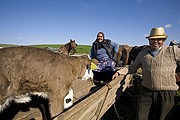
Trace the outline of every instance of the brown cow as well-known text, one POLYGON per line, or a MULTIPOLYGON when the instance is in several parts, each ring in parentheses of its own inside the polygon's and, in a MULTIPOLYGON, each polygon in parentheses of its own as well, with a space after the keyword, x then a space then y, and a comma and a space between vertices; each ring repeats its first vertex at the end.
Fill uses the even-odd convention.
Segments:
POLYGON ((13 119, 9 117, 10 114, 17 113, 19 108, 15 108, 13 112, 12 110, 6 115, 2 114, 8 112, 9 107, 13 104, 24 103, 23 105, 29 105, 35 107, 31 104, 33 100, 38 99, 35 103, 36 103, 42 113, 43 119, 50 119, 51 117, 49 113, 49 117, 46 112, 48 112, 47 107, 42 104, 41 105, 41 101, 50 101, 47 104, 50 109, 51 115, 56 115, 63 111, 64 98, 68 92, 72 84, 73 80, 80 78, 88 79, 94 75, 88 76, 89 70, 87 74, 87 65, 89 61, 87 56, 82 56, 78 57, 72 56, 60 55, 51 51, 44 50, 44 49, 29 47, 25 47, 12 47, 0 49, 0 119, 13 119), (84 75, 86 71, 86 77, 84 75), (46 107, 45 110, 42 109, 46 107))
POLYGON ((119 48, 119 50, 117 54, 118 61, 122 61, 124 65, 127 65, 129 56, 129 53, 131 49, 131 47, 127 45, 120 45, 119 48))
POLYGON ((76 44, 75 40, 70 39, 70 42, 69 42, 64 45, 60 47, 59 47, 58 51, 60 54, 69 55, 70 54, 71 55, 75 53, 76 51, 77 44, 76 44))
POLYGON ((143 50, 149 47, 149 45, 143 45, 141 46, 136 46, 132 47, 129 53, 129 56, 127 64, 128 65, 132 64, 130 63, 132 62, 136 59, 137 55, 143 50))
POLYGON ((72 54, 76 53, 76 49, 77 45, 75 41, 75 40, 70 39, 70 41, 62 46, 58 47, 60 48, 56 48, 46 47, 48 46, 44 47, 45 50, 49 50, 60 54, 69 55, 74 55, 72 54))

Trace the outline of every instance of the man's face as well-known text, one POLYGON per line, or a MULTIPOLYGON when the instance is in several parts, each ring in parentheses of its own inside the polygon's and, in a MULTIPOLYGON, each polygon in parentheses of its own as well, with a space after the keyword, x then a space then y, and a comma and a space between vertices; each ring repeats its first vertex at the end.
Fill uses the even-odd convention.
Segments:
POLYGON ((165 39, 159 38, 157 39, 149 39, 149 44, 151 48, 151 50, 156 50, 160 48, 160 47, 164 45, 165 39))
POLYGON ((98 42, 102 42, 104 38, 103 39, 103 34, 100 34, 100 32, 97 36, 97 38, 98 42))

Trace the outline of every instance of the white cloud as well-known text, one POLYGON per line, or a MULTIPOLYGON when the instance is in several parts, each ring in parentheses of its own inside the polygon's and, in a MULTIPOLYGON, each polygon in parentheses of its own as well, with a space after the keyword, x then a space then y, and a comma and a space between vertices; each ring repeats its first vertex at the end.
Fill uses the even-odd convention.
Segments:
POLYGON ((147 34, 147 33, 143 35, 145 38, 149 36, 151 34, 147 34))
POLYGON ((171 24, 167 24, 163 27, 167 28, 171 28, 173 26, 171 24))
POLYGON ((144 34, 144 37, 148 37, 149 35, 148 34, 144 34))
POLYGON ((23 37, 21 37, 16 38, 20 41, 24 40, 21 38, 23 37))
POLYGON ((79 0, 78 1, 83 8, 89 9, 93 10, 94 8, 94 6, 93 1, 89 1, 79 0))
POLYGON ((78 1, 83 8, 87 9, 94 10, 98 8, 102 8, 105 9, 106 8, 107 10, 109 3, 113 2, 110 0, 78 0, 78 1))

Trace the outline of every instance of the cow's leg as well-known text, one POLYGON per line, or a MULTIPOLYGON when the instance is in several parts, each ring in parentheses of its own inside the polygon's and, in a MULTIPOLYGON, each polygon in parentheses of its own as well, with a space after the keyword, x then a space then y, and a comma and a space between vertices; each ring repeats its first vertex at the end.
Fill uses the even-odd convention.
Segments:
POLYGON ((68 90, 62 87, 59 91, 54 91, 54 88, 53 91, 50 95, 49 93, 50 107, 50 109, 52 117, 56 116, 61 113, 64 109, 63 106, 64 108, 64 98, 68 92, 68 90))
POLYGON ((46 92, 45 94, 41 92, 42 93, 36 93, 30 94, 31 101, 29 103, 29 107, 34 108, 38 108, 40 110, 43 120, 51 120, 51 116, 49 108, 49 101, 47 97, 45 96, 43 96, 43 94, 46 95, 46 92))
POLYGON ((57 101, 57 97, 52 97, 52 99, 50 101, 50 110, 52 117, 53 118, 54 118, 63 111, 63 97, 60 101, 59 97, 57 101), (62 103, 59 102, 62 101, 62 103))
POLYGON ((42 104, 44 103, 40 103, 38 107, 41 112, 43 120, 52 120, 51 117, 49 108, 49 104, 48 103, 42 104))

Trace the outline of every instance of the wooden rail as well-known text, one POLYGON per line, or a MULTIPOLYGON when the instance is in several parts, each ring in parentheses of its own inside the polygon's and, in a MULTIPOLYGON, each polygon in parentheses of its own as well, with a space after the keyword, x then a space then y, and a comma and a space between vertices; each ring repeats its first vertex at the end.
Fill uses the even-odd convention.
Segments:
POLYGON ((94 93, 89 96, 66 111, 55 117, 59 120, 99 120, 103 115, 115 102, 119 97, 122 92, 129 86, 130 78, 131 80, 131 75, 124 76, 122 75, 123 76, 118 76, 116 79, 105 85, 98 90, 94 93))

